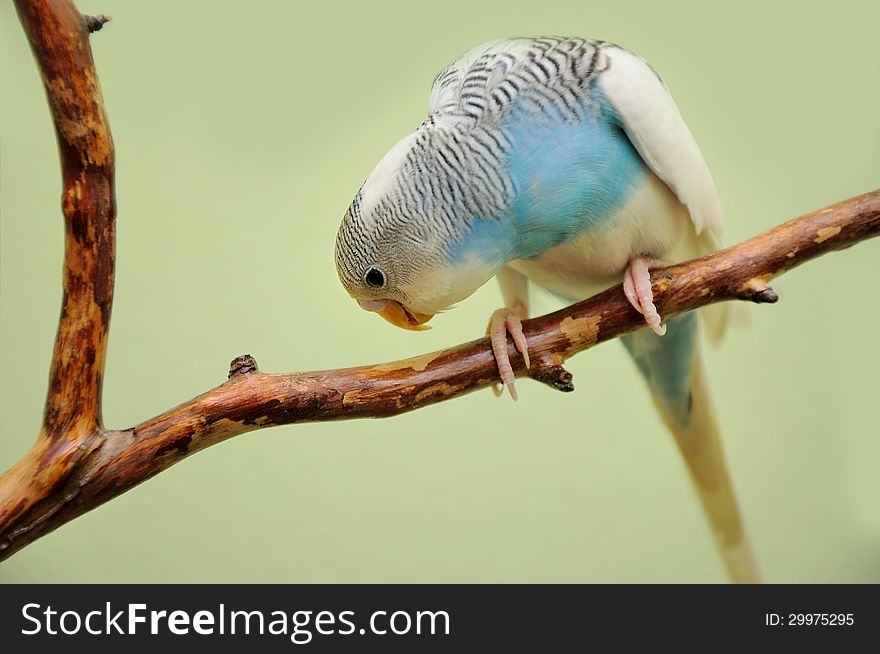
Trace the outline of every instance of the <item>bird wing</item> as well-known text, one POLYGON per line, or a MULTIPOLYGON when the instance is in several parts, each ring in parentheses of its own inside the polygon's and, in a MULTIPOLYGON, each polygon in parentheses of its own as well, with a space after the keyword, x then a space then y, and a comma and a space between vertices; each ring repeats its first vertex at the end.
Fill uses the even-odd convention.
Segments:
POLYGON ((571 99, 580 94, 590 97, 590 88, 598 88, 613 111, 611 116, 625 132, 646 164, 664 181, 688 209, 697 235, 705 249, 716 249, 722 246, 723 216, 714 183, 701 153, 664 83, 645 61, 633 53, 610 43, 573 38, 544 37, 500 40, 482 44, 468 51, 440 72, 434 80, 429 100, 429 114, 463 113, 479 118, 500 114, 516 94, 538 92, 537 85, 547 90, 540 101, 558 102, 564 114, 566 95, 571 99))
MULTIPOLYGON (((577 122, 583 110, 595 111, 598 101, 607 120, 621 128, 644 162, 668 186, 687 209, 694 228, 694 256, 723 247, 723 215, 713 180, 700 151, 664 83, 645 61, 629 51, 607 42, 575 38, 543 37, 495 41, 475 47, 441 71, 434 80, 429 101, 430 119, 442 120, 445 115, 467 116, 494 125, 514 103, 556 116, 566 123, 577 122)), ((728 308, 703 311, 707 316, 713 340, 720 338, 727 321, 728 308)))
MULTIPOLYGON (((429 115, 446 111, 461 104, 463 90, 468 81, 468 75, 478 71, 486 70, 483 64, 490 60, 494 62, 501 53, 510 52, 511 56, 515 58, 514 52, 527 49, 529 39, 509 39, 507 40, 497 40, 481 44, 470 49, 438 73, 433 82, 429 98, 429 115)), ((477 81, 477 93, 486 94, 487 79, 482 78, 477 81)))
POLYGON ((608 45, 604 49, 608 57, 608 67, 597 77, 597 83, 619 119, 619 123, 645 162, 659 178, 664 181, 688 209, 697 235, 702 237, 709 251, 722 247, 723 227, 723 215, 713 180, 700 150, 691 134, 666 86, 646 62, 632 52, 608 45))

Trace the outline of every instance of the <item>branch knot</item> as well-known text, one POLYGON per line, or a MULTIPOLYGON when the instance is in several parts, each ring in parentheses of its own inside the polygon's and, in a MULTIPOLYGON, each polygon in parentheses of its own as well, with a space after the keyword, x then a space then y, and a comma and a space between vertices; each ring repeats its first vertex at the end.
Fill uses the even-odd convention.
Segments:
POLYGON ((559 364, 535 362, 529 372, 529 377, 562 392, 573 392, 575 389, 573 382, 573 375, 559 364))
POLYGON ((246 354, 234 358, 230 363, 228 375, 228 379, 231 379, 236 376, 258 371, 257 361, 250 354, 246 354))
POLYGON ((105 23, 109 22, 112 18, 111 16, 101 15, 95 16, 83 15, 84 23, 90 34, 101 30, 105 23))

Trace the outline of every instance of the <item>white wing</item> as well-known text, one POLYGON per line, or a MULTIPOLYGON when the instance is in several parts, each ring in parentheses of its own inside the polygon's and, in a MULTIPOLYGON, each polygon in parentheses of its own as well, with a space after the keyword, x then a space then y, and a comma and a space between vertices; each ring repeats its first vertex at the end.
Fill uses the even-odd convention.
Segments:
MULTIPOLYGON (((604 49, 608 56, 610 65, 597 79, 608 101, 620 117, 621 125, 643 159, 660 179, 664 181, 688 209, 697 237, 698 255, 723 247, 723 216, 715 185, 704 159, 667 88, 646 62, 634 54, 616 47, 608 47, 604 49)), ((728 302, 701 309, 709 337, 717 344, 721 342, 734 310, 728 302)))
POLYGON ((604 51, 609 59, 609 67, 598 76, 598 84, 622 121, 621 125, 643 159, 659 178, 671 188, 681 203, 688 208, 696 233, 707 249, 712 250, 722 247, 723 217, 715 186, 700 150, 683 120, 675 103, 664 84, 646 62, 634 54, 618 47, 606 47, 604 51))

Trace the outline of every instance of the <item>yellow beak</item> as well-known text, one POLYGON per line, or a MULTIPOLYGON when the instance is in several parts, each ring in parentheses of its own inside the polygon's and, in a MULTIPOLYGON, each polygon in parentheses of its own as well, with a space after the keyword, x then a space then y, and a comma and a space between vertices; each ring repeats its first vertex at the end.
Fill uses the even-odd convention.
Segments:
POLYGON ((388 300, 384 309, 377 313, 390 323, 396 326, 407 330, 420 331, 430 329, 425 323, 432 319, 434 315, 423 314, 409 310, 396 301, 392 300, 388 300))

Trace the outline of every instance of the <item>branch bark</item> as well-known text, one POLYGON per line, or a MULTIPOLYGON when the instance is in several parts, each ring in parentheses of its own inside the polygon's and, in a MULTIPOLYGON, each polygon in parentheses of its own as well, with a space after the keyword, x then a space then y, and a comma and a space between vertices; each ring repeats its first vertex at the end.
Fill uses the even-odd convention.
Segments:
POLYGON ((56 488, 102 444, 101 391, 114 281, 115 225, 114 150, 88 40, 89 24, 68 0, 15 0, 15 7, 41 73, 57 137, 63 179, 62 204, 66 232, 62 306, 49 378, 49 387, 38 441, 27 456, 0 479, 0 525, 7 525, 29 511, 56 488))
MULTIPOLYGON (((429 354, 390 363, 326 371, 273 374, 261 373, 249 354, 232 360, 228 381, 194 399, 125 431, 104 430, 100 415, 100 391, 113 286, 114 222, 113 148, 87 38, 95 23, 82 17, 68 0, 16 0, 16 7, 43 76, 58 137, 64 181, 63 208, 67 228, 64 299, 42 429, 34 449, 0 478, 0 558, 5 558, 36 539, 202 449, 242 433, 266 427, 302 422, 393 416, 471 392, 499 381, 489 341, 484 338, 429 354)), ((797 218, 733 247, 702 258, 653 271, 652 280, 658 310, 667 318, 719 301, 744 300, 768 304, 777 298, 768 281, 807 261, 880 234, 880 191, 874 191, 797 218)), ((566 359, 597 344, 643 327, 643 318, 631 308, 620 285, 570 307, 523 323, 533 363, 528 371, 512 343, 508 344, 515 372, 566 392, 574 389, 571 376, 562 366, 566 359)))

